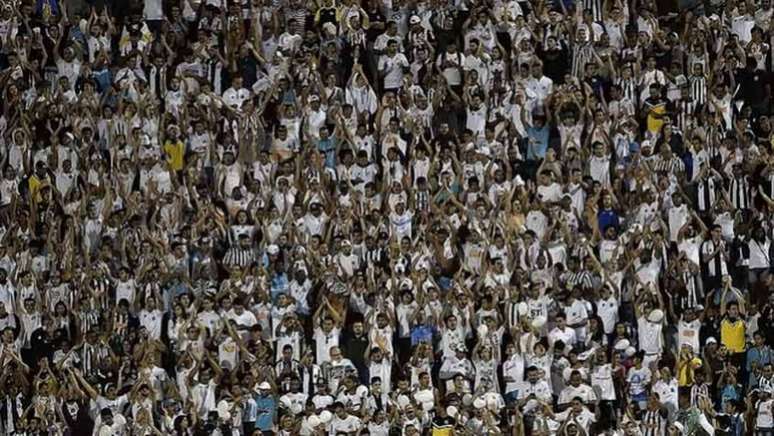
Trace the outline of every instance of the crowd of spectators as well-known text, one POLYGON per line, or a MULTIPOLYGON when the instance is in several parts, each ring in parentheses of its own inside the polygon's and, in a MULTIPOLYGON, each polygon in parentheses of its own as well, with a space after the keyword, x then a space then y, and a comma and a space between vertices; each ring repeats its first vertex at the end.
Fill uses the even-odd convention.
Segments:
POLYGON ((246 0, 0 0, 0 434, 24 436, 279 435, 774 436, 774 277, 772 268, 774 217, 774 119, 770 119, 774 32, 772 0, 246 0))

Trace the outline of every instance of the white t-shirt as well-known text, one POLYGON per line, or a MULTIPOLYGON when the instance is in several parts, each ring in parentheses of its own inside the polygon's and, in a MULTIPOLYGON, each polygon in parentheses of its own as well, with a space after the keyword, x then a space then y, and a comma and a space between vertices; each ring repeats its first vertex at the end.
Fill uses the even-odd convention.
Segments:
POLYGON ((687 322, 680 320, 678 324, 678 337, 679 347, 681 347, 685 344, 690 345, 694 352, 699 352, 700 348, 699 331, 702 323, 697 319, 691 322, 687 322))
POLYGON ((579 386, 575 387, 571 385, 567 385, 562 391, 558 400, 558 404, 568 404, 576 397, 582 398, 583 402, 587 404, 594 402, 596 399, 596 394, 590 386, 586 384, 580 384, 579 386))
POLYGON ((161 0, 144 0, 143 16, 147 20, 159 20, 163 19, 164 15, 161 0))
POLYGON ((463 66, 465 62, 465 56, 459 52, 452 54, 445 52, 440 54, 436 62, 437 67, 440 69, 443 75, 450 86, 456 86, 462 84, 462 78, 460 70, 463 66), (450 63, 448 67, 443 66, 444 63, 450 63))
POLYGON ((608 300, 597 300, 597 313, 602 321, 605 334, 612 334, 616 323, 618 322, 618 300, 612 295, 608 300))
POLYGON ((647 354, 661 354, 663 347, 663 342, 662 335, 663 323, 655 323, 648 321, 646 317, 640 317, 638 320, 638 333, 640 348, 647 354))
POLYGON ((412 224, 413 212, 407 209, 406 209, 403 214, 398 214, 395 212, 390 213, 390 220, 394 231, 399 241, 403 236, 412 236, 412 224))
POLYGON ((324 362, 330 361, 330 348, 334 346, 338 346, 339 344, 340 329, 335 327, 327 334, 319 327, 314 330, 314 338, 316 346, 316 363, 321 364, 324 362))
POLYGON ((557 183, 553 183, 549 185, 544 185, 538 186, 537 191, 537 195, 540 200, 544 203, 551 202, 556 202, 560 200, 563 194, 561 185, 557 183))
POLYGON ((553 347, 556 342, 560 340, 567 346, 566 350, 569 350, 574 345, 576 341, 576 337, 575 330, 569 327, 565 327, 563 330, 556 327, 550 332, 548 337, 550 346, 553 347))
POLYGON ((687 222, 690 215, 687 205, 682 205, 682 206, 670 208, 668 212, 668 221, 670 236, 670 241, 674 242, 678 242, 678 233, 681 227, 687 222))
POLYGON ((479 138, 483 137, 487 118, 487 108, 483 103, 479 109, 467 108, 466 128, 472 131, 474 137, 479 138))
POLYGON ((752 269, 768 268, 770 265, 770 258, 769 254, 770 242, 767 238, 763 243, 759 243, 756 239, 752 239, 748 242, 749 252, 749 268, 752 269))
POLYGON ((634 396, 647 395, 647 386, 651 380, 651 372, 649 368, 643 366, 642 368, 632 367, 628 372, 626 380, 629 385, 629 394, 634 397, 634 396))
POLYGON ((774 407, 774 399, 769 399, 765 401, 758 401, 756 404, 756 428, 761 429, 771 429, 774 425, 774 417, 772 414, 772 407, 774 407))
POLYGON ((509 377, 514 381, 506 381, 505 389, 505 393, 509 393, 518 390, 519 386, 524 382, 524 358, 519 354, 515 354, 511 358, 503 362, 502 367, 503 375, 504 379, 509 377))
POLYGON ((402 84, 403 74, 403 68, 407 68, 409 65, 407 58, 401 53, 397 53, 391 57, 386 54, 380 56, 378 64, 378 69, 385 72, 384 81, 384 89, 393 89, 400 88, 402 84))
POLYGON ((599 387, 600 393, 600 400, 607 401, 614 401, 616 397, 612 376, 613 373, 611 364, 603 364, 605 365, 596 366, 592 374, 592 385, 599 387))

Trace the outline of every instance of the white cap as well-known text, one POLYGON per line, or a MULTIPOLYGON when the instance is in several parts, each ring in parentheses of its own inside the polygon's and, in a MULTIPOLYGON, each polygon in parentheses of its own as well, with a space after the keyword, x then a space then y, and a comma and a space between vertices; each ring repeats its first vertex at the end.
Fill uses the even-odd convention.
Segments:
POLYGON ((473 402, 473 406, 477 409, 481 409, 485 407, 486 405, 486 401, 482 398, 476 398, 473 402))
POLYGON ((308 425, 313 428, 316 427, 321 424, 321 420, 318 416, 313 414, 314 415, 309 416, 307 420, 308 425))
POLYGON ((321 422, 322 423, 326 424, 330 422, 332 420, 333 416, 331 412, 327 410, 325 410, 320 413, 319 418, 321 422))
POLYGON ((271 385, 267 382, 264 381, 258 385, 258 389, 261 390, 271 390, 271 385))
POLYGON ((630 341, 626 339, 621 339, 614 344, 614 349, 617 351, 623 351, 630 347, 630 341))
POLYGON ((708 337, 705 342, 705 346, 711 344, 717 344, 717 340, 713 337, 708 337))
POLYGON ((499 406, 498 402, 498 398, 496 396, 488 394, 485 394, 487 408, 491 411, 497 411, 499 406))
POLYGON ((664 317, 664 313, 662 310, 658 309, 653 309, 655 310, 651 311, 648 317, 648 321, 652 322, 653 323, 658 323, 662 321, 664 317))
POLYGON ((273 255, 277 255, 279 252, 279 248, 276 244, 272 244, 268 246, 267 249, 268 254, 273 255))
POLYGON ((533 320, 531 324, 534 329, 540 329, 544 327, 547 321, 546 318, 541 316, 542 317, 537 317, 533 320))
POLYGON ((412 15, 409 20, 410 24, 417 24, 421 22, 421 18, 419 16, 415 15, 412 15))

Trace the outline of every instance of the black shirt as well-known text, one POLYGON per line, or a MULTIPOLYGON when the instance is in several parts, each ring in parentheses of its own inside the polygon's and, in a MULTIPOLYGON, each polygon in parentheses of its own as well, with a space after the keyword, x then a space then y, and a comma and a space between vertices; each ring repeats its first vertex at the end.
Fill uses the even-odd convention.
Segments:
POLYGON ((62 408, 64 416, 72 436, 91 436, 93 431, 94 423, 88 413, 88 406, 82 401, 68 401, 64 403, 62 408))
POLYGON ((346 358, 350 359, 355 366, 359 368, 365 368, 365 359, 364 355, 368 346, 368 337, 364 334, 360 337, 355 336, 352 332, 348 332, 343 339, 342 353, 346 358))

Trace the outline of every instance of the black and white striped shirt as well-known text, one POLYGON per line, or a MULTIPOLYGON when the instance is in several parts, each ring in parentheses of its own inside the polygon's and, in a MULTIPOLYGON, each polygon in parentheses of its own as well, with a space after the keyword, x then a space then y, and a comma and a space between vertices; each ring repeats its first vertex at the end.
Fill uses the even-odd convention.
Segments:
MULTIPOLYGON (((588 9, 591 10, 592 16, 594 22, 601 22, 603 19, 603 0, 584 0, 583 5, 584 9, 588 9)), ((591 32, 591 29, 588 30, 591 32)))
POLYGON ((735 209, 742 210, 748 209, 751 207, 752 195, 751 187, 747 176, 738 176, 731 180, 730 187, 730 195, 732 203, 735 209))
POLYGON ((707 84, 705 76, 696 76, 694 75, 689 77, 688 81, 688 85, 690 89, 691 98, 698 104, 705 104, 707 101, 707 84))
POLYGON ((369 266, 384 266, 387 262, 388 257, 384 249, 379 247, 367 250, 364 256, 364 261, 368 263, 369 266))
POLYGON ((579 79, 583 79, 586 64, 592 61, 593 58, 594 48, 592 44, 585 44, 581 45, 576 45, 573 50, 572 63, 572 75, 579 79))
POLYGON ((635 78, 630 78, 626 79, 620 78, 616 80, 616 85, 620 87, 623 96, 633 102, 639 102, 638 82, 635 78))
POLYGON ((250 248, 242 248, 238 246, 234 246, 228 250, 223 260, 223 264, 230 267, 237 266, 243 268, 248 266, 254 262, 257 257, 254 249, 250 248))
POLYGON ((709 238, 708 240, 704 241, 701 247, 702 261, 706 269, 707 277, 720 277, 729 273, 726 262, 721 252, 707 261, 705 258, 713 254, 719 248, 723 241, 715 242, 709 238))
POLYGON ((428 190, 416 190, 415 193, 415 203, 417 212, 424 212, 429 211, 430 194, 428 190))
POLYGON ((520 302, 510 300, 505 303, 505 313, 506 317, 507 327, 511 328, 519 324, 519 310, 520 302))
POLYGON ((666 413, 663 409, 657 409, 655 410, 647 409, 643 415, 642 422, 642 432, 643 436, 661 436, 666 434, 666 421, 665 417, 666 413))
POLYGON ((703 398, 710 399, 709 392, 709 386, 705 383, 699 384, 694 384, 691 388, 690 396, 691 406, 696 407, 700 406, 698 405, 699 398, 703 398))
POLYGON ((664 172, 676 175, 683 173, 685 170, 685 165, 683 161, 677 156, 673 156, 669 159, 665 159, 659 155, 654 161, 652 165, 652 169, 657 172, 664 172))
POLYGON ((717 185, 715 179, 711 176, 699 181, 697 188, 697 209, 701 212, 709 211, 715 204, 717 197, 717 185))
POLYGON ((697 113, 702 106, 692 99, 682 100, 677 101, 675 105, 677 110, 676 123, 679 129, 684 132, 696 124, 695 119, 697 113))
POLYGON ((573 287, 579 286, 584 289, 591 289, 593 286, 593 282, 591 274, 588 271, 582 270, 576 272, 568 271, 565 275, 565 283, 573 287))
POLYGON ((677 308, 682 311, 683 310, 692 309, 703 302, 704 296, 699 274, 693 274, 690 270, 682 271, 680 278, 685 289, 685 295, 677 295, 677 308))

